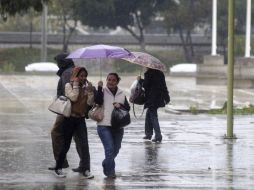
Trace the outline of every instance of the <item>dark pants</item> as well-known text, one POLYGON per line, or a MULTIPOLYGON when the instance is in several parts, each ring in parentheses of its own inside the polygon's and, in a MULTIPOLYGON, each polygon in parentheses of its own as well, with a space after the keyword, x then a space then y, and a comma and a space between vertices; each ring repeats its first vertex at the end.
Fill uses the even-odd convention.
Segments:
MULTIPOLYGON (((57 160, 61 151, 61 149, 64 145, 64 133, 62 125, 64 118, 63 116, 57 115, 56 120, 53 127, 51 131, 51 135, 53 152, 55 160, 57 160)), ((77 151, 80 158, 79 168, 85 168, 83 152, 81 148, 79 147, 85 146, 81 144, 84 143, 85 143, 83 139, 87 137, 85 137, 86 131, 86 127, 79 126, 74 134, 74 139, 76 146, 77 151)), ((68 165, 67 159, 65 159, 64 164, 64 165, 68 165)))
POLYGON ((160 132, 160 127, 158 119, 158 115, 157 112, 158 108, 156 108, 150 107, 152 108, 148 108, 146 113, 145 124, 145 135, 148 137, 152 137, 153 133, 153 129, 155 133, 155 138, 156 140, 160 140, 162 139, 161 130, 160 132))
POLYGON ((64 135, 63 130, 61 126, 63 122, 64 118, 63 116, 57 115, 55 122, 51 131, 51 135, 52 143, 53 152, 55 160, 57 160, 57 159, 59 155, 61 150, 60 149, 62 145, 64 142, 64 135))
POLYGON ((122 128, 117 130, 112 128, 108 126, 97 126, 97 131, 102 143, 104 147, 105 154, 105 158, 102 163, 103 169, 104 174, 107 176, 115 175, 115 162, 114 160, 119 152, 120 148, 121 148, 121 144, 124 132, 124 129, 122 128))
POLYGON ((79 118, 71 117, 69 118, 64 118, 62 125, 61 125, 63 130, 64 138, 64 142, 61 148, 61 150, 59 156, 56 161, 56 169, 59 169, 63 167, 63 164, 66 157, 66 155, 70 147, 72 138, 75 133, 75 135, 74 139, 76 139, 76 147, 78 151, 79 155, 81 159, 80 163, 80 167, 85 171, 85 170, 89 170, 90 172, 90 157, 88 141, 86 124, 84 118, 79 118))

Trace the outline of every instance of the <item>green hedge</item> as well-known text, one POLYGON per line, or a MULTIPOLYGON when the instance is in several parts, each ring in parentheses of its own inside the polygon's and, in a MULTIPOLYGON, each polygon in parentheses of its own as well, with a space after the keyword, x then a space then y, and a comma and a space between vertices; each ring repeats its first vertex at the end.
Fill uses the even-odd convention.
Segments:
MULTIPOLYGON (((40 62, 40 49, 32 48, 11 48, 9 49, 1 49, 0 52, 0 58, 1 56, 0 63, 0 70, 3 72, 13 72, 11 71, 20 72, 24 72, 25 70, 25 66, 32 63, 36 62, 40 62)), ((50 62, 54 62, 53 57, 61 51, 53 49, 48 49, 48 61, 50 62)))

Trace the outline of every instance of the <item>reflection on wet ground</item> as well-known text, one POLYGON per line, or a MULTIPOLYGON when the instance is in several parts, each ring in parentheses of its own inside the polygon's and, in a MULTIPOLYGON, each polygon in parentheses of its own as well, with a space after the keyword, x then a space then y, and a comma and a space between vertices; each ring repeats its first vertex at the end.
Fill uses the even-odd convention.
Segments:
MULTIPOLYGON (((58 179, 46 168, 54 164, 51 145, 50 131, 55 118, 54 114, 47 111, 47 107, 54 94, 54 88, 57 78, 46 76, 37 76, 33 78, 25 76, 7 78, 0 77, 0 130, 0 189, 6 190, 17 189, 23 190, 38 189, 61 190, 74 189, 109 190, 114 189, 118 190, 135 189, 253 189, 254 183, 254 151, 253 138, 254 130, 253 126, 254 120, 253 116, 236 116, 234 122, 237 139, 233 141, 223 139, 226 129, 226 116, 198 115, 180 115, 168 114, 162 109, 159 114, 163 140, 162 144, 155 144, 148 141, 143 141, 144 129, 144 116, 138 120, 132 118, 132 124, 126 128, 122 146, 120 153, 116 160, 116 170, 117 178, 113 180, 105 178, 102 172, 101 162, 104 156, 102 145, 97 135, 95 123, 91 120, 87 120, 91 158, 91 168, 95 178, 91 180, 84 179, 81 175, 75 173, 70 170, 78 165, 79 160, 73 143, 67 156, 71 167, 66 169, 67 179, 58 179)), ((127 82, 123 80, 127 90, 127 82)), ((176 84, 170 84, 176 88, 176 84)))

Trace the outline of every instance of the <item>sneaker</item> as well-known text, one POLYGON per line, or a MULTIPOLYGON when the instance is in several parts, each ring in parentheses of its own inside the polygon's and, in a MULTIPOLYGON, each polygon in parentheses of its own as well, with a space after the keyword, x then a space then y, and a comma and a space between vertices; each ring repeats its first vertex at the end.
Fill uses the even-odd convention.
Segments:
POLYGON ((67 176, 63 173, 62 169, 59 169, 55 170, 55 175, 60 178, 64 178, 67 176))
POLYGON ((73 168, 72 171, 75 172, 83 173, 84 171, 85 170, 79 167, 76 168, 73 168))
MULTIPOLYGON (((64 169, 69 167, 69 165, 67 161, 66 160, 63 164, 62 168, 64 168, 64 169)), ((54 166, 50 167, 48 167, 48 170, 55 170, 56 167, 54 166)))
POLYGON ((48 167, 48 170, 55 170, 55 166, 51 166, 53 167, 48 167))
POLYGON ((146 140, 151 140, 151 137, 147 136, 144 136, 143 139, 146 140))
POLYGON ((94 174, 93 176, 89 170, 85 170, 87 171, 83 172, 83 174, 86 179, 90 179, 94 178, 94 174))

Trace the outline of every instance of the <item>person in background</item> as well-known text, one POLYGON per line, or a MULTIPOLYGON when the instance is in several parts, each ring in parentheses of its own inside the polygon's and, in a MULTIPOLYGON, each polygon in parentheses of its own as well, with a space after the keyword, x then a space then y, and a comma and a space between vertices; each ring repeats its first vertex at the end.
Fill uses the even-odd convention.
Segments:
POLYGON ((103 88, 103 82, 101 81, 98 82, 98 90, 95 97, 95 103, 99 105, 104 105, 104 116, 103 120, 97 123, 97 131, 103 145, 105 154, 105 158, 102 163, 103 169, 103 173, 109 178, 116 178, 115 169, 115 159, 119 152, 121 145, 124 133, 124 128, 112 128, 111 123, 111 115, 114 107, 120 108, 118 107, 123 107, 129 111, 130 107, 125 94, 118 86, 120 79, 117 73, 109 73, 106 80, 106 87, 103 88))
MULTIPOLYGON (((74 67, 74 62, 70 59, 66 59, 66 58, 69 54, 64 52, 59 54, 55 57, 55 60, 59 69, 57 73, 57 74, 60 78, 58 82, 57 89, 57 97, 66 95, 65 94, 65 87, 66 83, 70 82, 70 79, 71 73, 74 67)), ((61 126, 63 122, 64 118, 63 116, 59 115, 57 115, 56 120, 51 131, 51 135, 53 152, 55 160, 58 158, 61 150, 60 148, 61 148, 64 142, 64 134, 63 129, 61 126)), ((76 146, 77 151, 80 159, 79 165, 77 168, 71 169, 75 172, 84 173, 86 165, 86 158, 85 151, 80 147, 84 147, 84 143, 85 135, 86 133, 85 128, 81 127, 74 134, 74 139, 76 146)), ((65 159, 64 164, 63 162, 62 168, 68 168, 69 166, 67 159, 65 159)), ((54 166, 47 168, 50 170, 55 170, 55 166, 54 166)))
POLYGON ((145 136, 142 138, 146 140, 152 140, 151 139, 153 135, 153 130, 155 133, 155 138, 151 141, 156 142, 160 142, 162 141, 162 137, 159 123, 157 110, 161 107, 165 107, 165 105, 169 103, 170 99, 169 93, 166 84, 165 77, 162 71, 157 70, 149 68, 147 68, 147 70, 144 74, 144 79, 139 78, 138 76, 138 80, 141 80, 141 82, 145 90, 145 101, 144 108, 147 109, 145 120, 145 136))
POLYGON ((55 174, 59 177, 67 177, 62 171, 63 166, 66 155, 70 147, 72 138, 75 133, 78 139, 79 137, 79 142, 78 146, 82 153, 82 167, 80 172, 82 172, 85 178, 90 179, 94 177, 90 171, 90 157, 88 140, 87 129, 85 119, 90 106, 94 105, 94 90, 91 83, 87 81, 87 77, 88 73, 84 67, 74 67, 71 75, 70 82, 65 85, 65 96, 69 98, 72 104, 71 111, 71 117, 64 117, 61 126, 63 132, 64 138, 64 142, 59 150, 61 150, 56 161, 55 174))
MULTIPOLYGON (((64 91, 65 85, 70 79, 71 72, 74 67, 74 62, 70 59, 66 59, 66 58, 69 54, 64 52, 59 54, 54 58, 56 62, 59 69, 56 74, 60 77, 58 81, 57 90, 57 97, 62 96, 64 96, 64 91)), ((60 148, 63 143, 64 139, 63 138, 63 132, 61 126, 64 117, 60 115, 57 115, 55 122, 51 131, 51 135, 53 152, 55 160, 57 159, 60 152, 60 148)), ((63 168, 68 168, 69 166, 67 159, 65 159, 63 166, 63 168)), ((47 168, 50 170, 54 170, 55 166, 47 168)))

